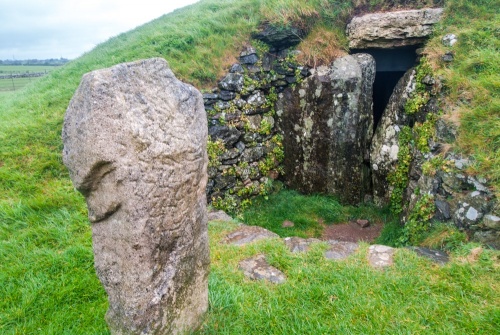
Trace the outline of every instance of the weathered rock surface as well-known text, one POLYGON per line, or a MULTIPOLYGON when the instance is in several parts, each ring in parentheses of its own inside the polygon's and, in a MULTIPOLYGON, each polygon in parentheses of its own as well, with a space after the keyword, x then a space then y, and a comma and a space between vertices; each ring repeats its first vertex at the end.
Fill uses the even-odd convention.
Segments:
POLYGON ((285 245, 287 246, 292 253, 305 252, 309 250, 311 244, 314 243, 319 243, 320 241, 319 239, 313 238, 308 238, 308 239, 297 237, 286 237, 288 238, 284 238, 285 245))
POLYGON ((356 252, 359 247, 358 243, 341 241, 332 240, 327 241, 330 247, 325 253, 325 258, 332 260, 341 260, 345 259, 356 252))
POLYGON ((369 147, 373 131, 372 90, 375 73, 375 62, 369 54, 346 55, 334 61, 330 68, 322 67, 294 88, 288 88, 280 95, 277 106, 280 128, 284 136, 285 164, 285 177, 289 186, 306 193, 323 193, 335 195, 344 203, 357 204, 363 202, 364 196, 370 193, 369 154, 369 147))
POLYGON ((353 49, 380 48, 392 48, 404 46, 422 44, 425 40, 432 33, 433 27, 440 19, 443 12, 443 8, 424 8, 426 9, 400 11, 384 13, 376 13, 368 14, 358 17, 354 17, 347 26, 347 35, 350 40, 349 47, 353 49))
POLYGON ((260 194, 266 193, 270 188, 269 179, 278 179, 282 171, 282 161, 283 157, 281 136, 276 128, 274 103, 277 93, 282 91, 293 82, 297 81, 308 75, 308 69, 289 58, 296 52, 290 50, 263 52, 247 46, 240 54, 239 61, 231 67, 228 74, 208 93, 204 94, 205 108, 207 112, 210 138, 212 142, 223 141, 224 148, 217 144, 217 150, 211 150, 211 158, 207 188, 207 195, 210 202, 217 206, 223 203, 230 203, 236 207, 244 201, 260 194))
POLYGON ((368 262, 372 267, 382 269, 393 265, 393 257, 396 249, 388 246, 380 245, 371 245, 368 250, 368 262))
POLYGON ((370 154, 372 170, 373 197, 375 204, 381 206, 389 203, 390 193, 389 184, 387 180, 389 173, 393 171, 398 161, 399 145, 399 134, 403 127, 409 124, 410 119, 408 115, 405 111, 405 105, 416 87, 415 70, 411 69, 402 77, 396 86, 386 108, 378 125, 372 140, 370 154))
POLYGON ((239 268, 244 272, 245 276, 253 280, 264 280, 270 282, 274 284, 280 284, 286 282, 286 276, 279 270, 268 263, 264 255, 261 254, 244 260, 239 263, 239 268))
POLYGON ((443 251, 439 250, 435 250, 423 247, 410 247, 409 249, 414 251, 416 254, 420 256, 428 259, 438 264, 443 265, 449 262, 449 258, 448 254, 443 251))
POLYGON ((96 272, 108 295, 109 307, 106 318, 112 334, 179 334, 197 329, 208 306, 207 280, 209 263, 205 186, 207 181, 207 156, 206 151, 207 127, 202 95, 193 87, 177 80, 165 60, 156 58, 124 64, 86 74, 70 103, 65 118, 63 132, 63 158, 75 187, 86 197, 91 223, 96 272))
POLYGON ((275 238, 279 238, 278 235, 268 230, 261 227, 255 226, 250 226, 242 225, 241 227, 234 231, 228 234, 224 239, 224 243, 236 245, 241 246, 257 241, 265 239, 275 238))
POLYGON ((260 40, 269 45, 279 50, 283 49, 299 44, 306 34, 304 30, 297 27, 289 26, 291 27, 280 27, 269 24, 265 24, 261 31, 253 35, 253 38, 260 40))
POLYGON ((208 213, 208 221, 233 221, 233 218, 223 211, 221 210, 216 210, 208 213))

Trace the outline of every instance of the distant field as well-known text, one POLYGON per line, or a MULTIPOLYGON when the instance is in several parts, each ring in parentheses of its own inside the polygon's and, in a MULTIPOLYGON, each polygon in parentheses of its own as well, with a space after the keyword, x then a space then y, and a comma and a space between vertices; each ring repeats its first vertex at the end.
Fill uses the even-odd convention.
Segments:
MULTIPOLYGON (((0 76, 13 74, 34 73, 46 72, 48 73, 58 66, 44 66, 8 65, 0 65, 0 76)), ((40 77, 35 77, 33 78, 22 78, 0 79, 0 94, 6 92, 15 91, 21 89, 25 86, 32 81, 36 80, 40 77)))
POLYGON ((26 65, 0 65, 0 75, 14 73, 38 72, 50 71, 58 67, 56 66, 46 66, 36 65, 32 66, 26 65))

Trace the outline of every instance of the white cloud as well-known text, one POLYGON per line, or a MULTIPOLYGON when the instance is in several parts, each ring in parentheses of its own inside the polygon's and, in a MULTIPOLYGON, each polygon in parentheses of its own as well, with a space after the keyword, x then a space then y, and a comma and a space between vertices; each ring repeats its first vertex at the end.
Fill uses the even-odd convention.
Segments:
POLYGON ((87 0, 83 1, 69 0, 0 0, 0 59, 25 59, 36 58, 40 59, 65 57, 66 58, 76 58, 96 45, 120 33, 127 31, 152 20, 175 9, 197 2, 199 0, 171 0, 167 1, 149 0, 142 0, 135 2, 120 0, 87 0))

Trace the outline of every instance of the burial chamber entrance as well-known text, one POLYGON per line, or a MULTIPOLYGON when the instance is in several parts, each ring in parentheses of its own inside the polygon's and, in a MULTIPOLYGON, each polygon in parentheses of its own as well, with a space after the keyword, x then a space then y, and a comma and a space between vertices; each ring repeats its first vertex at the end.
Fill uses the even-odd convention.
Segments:
POLYGON ((381 48, 357 49, 351 49, 351 54, 360 53, 367 53, 374 57, 376 64, 376 74, 373 89, 373 102, 374 128, 376 128, 387 105, 397 83, 409 69, 416 65, 417 61, 417 49, 421 46, 407 46, 405 47, 393 48, 389 49, 381 48))

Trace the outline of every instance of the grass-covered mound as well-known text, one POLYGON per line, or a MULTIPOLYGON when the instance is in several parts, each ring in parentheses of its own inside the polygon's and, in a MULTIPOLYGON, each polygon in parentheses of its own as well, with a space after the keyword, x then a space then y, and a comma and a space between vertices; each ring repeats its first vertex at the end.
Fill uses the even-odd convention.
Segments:
MULTIPOLYGON (((301 24, 312 32, 299 46, 304 52, 304 62, 321 63, 347 51, 343 31, 345 22, 352 13, 368 10, 432 4, 439 1, 327 0, 300 1, 296 0, 265 1, 253 0, 203 0, 197 4, 175 12, 114 38, 18 92, 0 97, 0 334, 107 334, 103 317, 107 307, 105 294, 94 273, 90 231, 83 198, 74 191, 61 159, 62 144, 60 136, 64 111, 84 73, 123 62, 152 57, 165 57, 178 77, 201 88, 210 88, 236 58, 241 46, 247 42, 260 23, 267 20, 275 24, 301 24)), ((462 262, 457 258, 471 246, 458 247, 453 263, 443 268, 433 266, 403 250, 398 253, 396 267, 386 272, 376 272, 366 267, 362 252, 345 263, 331 263, 321 259, 321 245, 304 255, 291 255, 281 244, 266 242, 242 249, 219 245, 218 240, 232 225, 211 224, 212 271, 210 278, 210 308, 204 333, 248 334, 384 333, 475 333, 494 334, 500 324, 500 273, 495 253, 487 252, 475 263, 462 262), (270 255, 270 261, 285 271, 289 279, 287 284, 276 287, 245 281, 235 266, 242 257, 262 251, 270 255)), ((475 171, 491 177, 498 192, 500 188, 499 53, 499 0, 451 0, 447 2, 446 18, 428 48, 436 70, 446 76, 450 92, 449 109, 457 112, 455 118, 461 125, 457 149, 471 153, 476 160, 475 171), (440 44, 438 35, 445 32, 457 33, 460 40, 455 50, 455 62, 446 66, 439 61, 440 44)), ((310 200, 321 212, 310 215, 353 216, 333 203, 325 209, 316 201, 310 200)))

